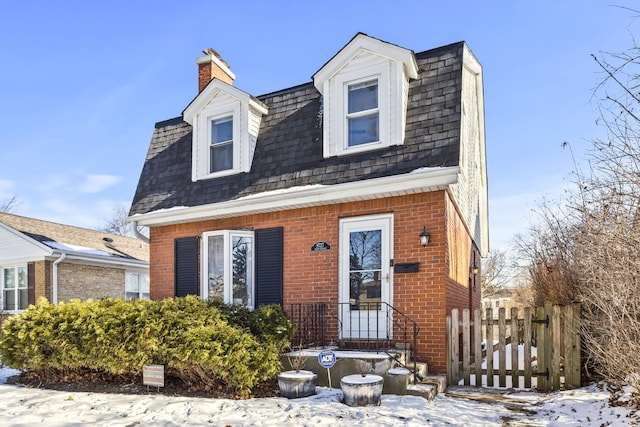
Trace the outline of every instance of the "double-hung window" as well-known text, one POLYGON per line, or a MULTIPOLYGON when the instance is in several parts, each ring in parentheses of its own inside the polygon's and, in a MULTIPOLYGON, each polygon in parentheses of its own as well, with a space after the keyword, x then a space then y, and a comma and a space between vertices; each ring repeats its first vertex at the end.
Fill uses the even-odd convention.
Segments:
POLYGON ((125 300, 140 299, 150 299, 150 294, 149 277, 147 273, 125 272, 125 300))
POLYGON ((226 116, 226 117, 215 119, 211 121, 211 140, 209 152, 209 172, 212 173, 228 170, 233 168, 233 116, 226 116))
POLYGON ((27 268, 26 266, 16 266, 14 267, 6 267, 2 268, 2 283, 3 293, 2 308, 6 311, 14 311, 27 309, 28 303, 28 291, 27 268))
POLYGON ((202 294, 204 298, 217 298, 228 304, 242 305, 254 309, 254 232, 225 230, 221 231, 204 233, 203 238, 202 262, 204 283, 202 285, 202 294))
POLYGON ((348 85, 347 96, 347 130, 348 134, 347 143, 348 147, 353 147, 365 144, 377 142, 380 140, 379 108, 378 85, 378 80, 375 79, 348 85))

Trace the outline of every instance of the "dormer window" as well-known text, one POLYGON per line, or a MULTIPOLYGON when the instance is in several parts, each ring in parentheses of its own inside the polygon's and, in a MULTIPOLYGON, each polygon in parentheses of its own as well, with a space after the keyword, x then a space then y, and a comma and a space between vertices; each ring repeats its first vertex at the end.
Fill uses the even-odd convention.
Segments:
POLYGON ((233 168, 233 116, 222 117, 211 121, 211 135, 210 158, 210 173, 214 173, 227 170, 233 168))
POLYGON ((378 84, 377 80, 371 80, 365 82, 352 84, 348 86, 347 96, 348 98, 347 118, 348 126, 348 147, 352 147, 370 143, 378 142, 380 138, 379 113, 378 84))
POLYGON ((339 52, 313 76, 314 84, 323 97, 323 154, 325 158, 374 150, 404 143, 404 134, 408 96, 409 78, 417 78, 417 64, 412 51, 366 36, 360 33, 339 52))
POLYGON ((192 137, 192 182, 249 172, 252 164, 261 119, 267 112, 266 106, 247 93, 219 80, 213 79, 183 112, 184 120, 193 126, 192 137))

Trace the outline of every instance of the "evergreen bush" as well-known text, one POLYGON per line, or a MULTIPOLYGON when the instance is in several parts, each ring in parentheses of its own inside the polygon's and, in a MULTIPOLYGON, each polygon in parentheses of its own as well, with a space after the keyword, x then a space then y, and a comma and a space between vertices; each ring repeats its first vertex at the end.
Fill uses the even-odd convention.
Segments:
POLYGON ((194 296, 159 301, 110 299, 81 301, 77 300, 51 305, 44 297, 19 315, 12 316, 3 324, 3 335, 0 341, 0 352, 4 364, 15 369, 33 371, 46 378, 89 370, 117 375, 129 374, 140 375, 145 364, 164 364, 166 374, 176 376, 195 388, 208 389, 224 385, 228 390, 241 396, 249 395, 253 387, 276 376, 280 369, 280 353, 290 345, 292 329, 290 320, 280 306, 263 306, 252 312, 242 308, 204 301, 194 296))

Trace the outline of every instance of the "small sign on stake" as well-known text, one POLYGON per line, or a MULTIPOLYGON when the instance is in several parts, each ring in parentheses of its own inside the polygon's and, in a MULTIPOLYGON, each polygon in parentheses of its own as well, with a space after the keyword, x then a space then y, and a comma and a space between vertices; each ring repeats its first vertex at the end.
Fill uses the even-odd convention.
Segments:
POLYGON ((331 382, 330 369, 335 365, 336 361, 336 356, 334 352, 330 350, 322 350, 318 356, 318 361, 321 366, 327 368, 327 373, 329 388, 332 388, 331 382))
POLYGON ((158 387, 158 392, 160 387, 164 387, 164 365, 143 365, 143 384, 147 386, 147 390, 151 386, 158 387))

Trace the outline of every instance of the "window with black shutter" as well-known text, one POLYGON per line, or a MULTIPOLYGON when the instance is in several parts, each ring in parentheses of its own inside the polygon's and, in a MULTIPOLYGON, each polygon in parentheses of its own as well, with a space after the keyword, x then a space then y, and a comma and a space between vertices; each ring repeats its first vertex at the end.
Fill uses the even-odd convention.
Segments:
POLYGON ((278 304, 282 305, 283 301, 283 227, 277 227, 275 228, 261 229, 255 230, 256 256, 256 306, 271 304, 278 304))
POLYGON ((183 297, 187 295, 198 295, 198 245, 199 247, 198 237, 175 238, 174 248, 175 252, 174 256, 175 268, 175 297, 183 297))
POLYGON ((29 305, 35 304, 35 263, 30 261, 27 265, 27 299, 29 305))

